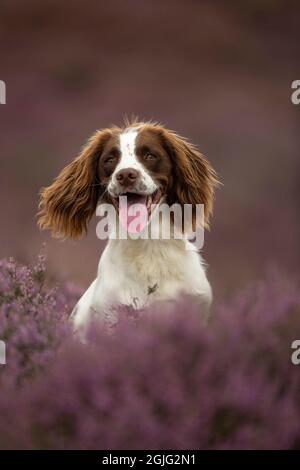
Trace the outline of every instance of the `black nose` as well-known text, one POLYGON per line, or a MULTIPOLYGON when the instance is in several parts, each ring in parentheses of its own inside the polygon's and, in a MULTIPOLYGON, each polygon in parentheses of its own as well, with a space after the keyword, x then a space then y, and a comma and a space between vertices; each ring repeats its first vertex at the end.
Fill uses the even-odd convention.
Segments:
POLYGON ((122 185, 130 185, 134 183, 137 179, 139 175, 138 171, 132 168, 121 169, 116 175, 116 178, 118 182, 122 185))

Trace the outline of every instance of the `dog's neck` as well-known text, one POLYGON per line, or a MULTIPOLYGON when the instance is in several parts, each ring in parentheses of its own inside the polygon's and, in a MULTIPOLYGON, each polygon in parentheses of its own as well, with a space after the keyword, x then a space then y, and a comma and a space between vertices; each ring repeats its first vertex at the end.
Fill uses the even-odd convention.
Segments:
POLYGON ((146 250, 154 251, 158 249, 171 247, 184 250, 187 242, 189 243, 185 238, 179 239, 171 238, 166 240, 161 238, 157 239, 144 239, 140 237, 135 239, 129 237, 126 239, 110 239, 107 243, 117 249, 128 250, 135 250, 135 252, 142 252, 146 250))

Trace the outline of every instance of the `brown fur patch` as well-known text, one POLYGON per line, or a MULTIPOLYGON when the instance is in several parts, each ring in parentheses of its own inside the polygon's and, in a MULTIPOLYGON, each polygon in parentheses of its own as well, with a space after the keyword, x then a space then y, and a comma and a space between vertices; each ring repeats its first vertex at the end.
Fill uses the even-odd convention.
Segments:
POLYGON ((212 213, 213 206, 214 190, 218 182, 216 174, 210 164, 194 145, 190 143, 184 138, 158 124, 147 123, 141 129, 136 141, 137 149, 137 154, 154 179, 164 184, 168 205, 178 203, 183 207, 184 203, 193 205, 193 229, 196 230, 196 215, 195 204, 204 204, 204 222, 205 228, 209 228, 209 220, 212 213), (159 158, 148 163, 143 160, 143 146, 146 152, 152 152, 159 158))
POLYGON ((76 239, 80 237, 84 231, 86 232, 88 223, 94 213, 103 188, 99 183, 97 176, 98 174, 98 161, 105 145, 109 141, 113 134, 112 129, 106 129, 101 131, 97 131, 88 142, 82 152, 75 160, 65 167, 50 186, 42 189, 39 207, 39 219, 38 224, 41 229, 51 229, 53 236, 60 238, 64 238, 68 237, 76 239))

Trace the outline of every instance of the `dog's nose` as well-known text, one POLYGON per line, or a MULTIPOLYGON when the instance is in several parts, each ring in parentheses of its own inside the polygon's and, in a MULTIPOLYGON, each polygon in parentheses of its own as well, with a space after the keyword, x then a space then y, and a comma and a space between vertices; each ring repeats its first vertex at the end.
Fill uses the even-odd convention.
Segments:
POLYGON ((122 185, 130 185, 134 183, 137 179, 139 175, 138 171, 132 168, 121 169, 116 175, 116 178, 118 182, 122 185))

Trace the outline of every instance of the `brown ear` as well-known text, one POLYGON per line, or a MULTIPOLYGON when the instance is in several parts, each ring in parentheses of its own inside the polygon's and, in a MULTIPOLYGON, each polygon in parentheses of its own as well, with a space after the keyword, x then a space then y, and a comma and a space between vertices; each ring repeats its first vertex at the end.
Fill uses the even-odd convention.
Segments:
POLYGON ((182 206, 185 204, 191 204, 193 207, 193 229, 196 230, 196 212, 195 208, 196 204, 204 204, 204 227, 208 229, 210 216, 212 214, 214 194, 214 189, 218 182, 216 174, 210 164, 196 148, 195 146, 188 142, 183 138, 171 131, 165 131, 164 137, 173 161, 174 175, 174 186, 171 204, 177 202, 182 206))
POLYGON ((87 225, 95 211, 101 192, 101 187, 97 178, 97 171, 98 161, 104 144, 110 136, 110 130, 97 131, 90 139, 80 155, 72 162, 63 169, 59 175, 50 186, 42 189, 39 207, 39 219, 38 224, 41 229, 50 229, 54 237, 61 238, 66 238, 68 237, 76 239, 80 237, 83 231, 87 232, 87 225))

